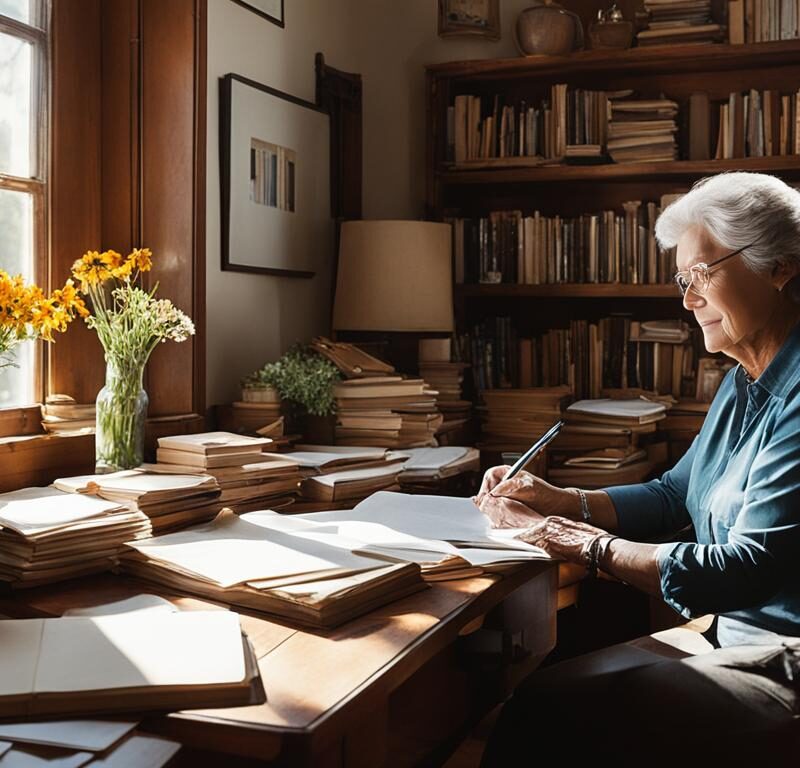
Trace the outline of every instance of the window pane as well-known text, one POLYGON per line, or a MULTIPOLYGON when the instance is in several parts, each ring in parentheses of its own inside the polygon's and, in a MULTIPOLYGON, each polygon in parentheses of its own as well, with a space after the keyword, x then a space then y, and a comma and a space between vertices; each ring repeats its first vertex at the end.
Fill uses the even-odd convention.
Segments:
POLYGON ((0 172, 21 177, 30 177, 32 173, 31 150, 33 146, 31 118, 32 102, 32 45, 22 40, 0 32, 0 172))
MULTIPOLYGON (((0 189, 0 267, 12 275, 22 274, 27 281, 32 281, 34 276, 33 251, 33 200, 31 194, 0 189)), ((34 372, 34 344, 25 342, 16 349, 16 367, 0 368, 0 407, 32 403, 36 400, 33 390, 34 372)))
POLYGON ((36 21, 36 7, 38 4, 38 0, 0 0, 0 14, 7 16, 15 20, 31 25, 35 25, 36 21))

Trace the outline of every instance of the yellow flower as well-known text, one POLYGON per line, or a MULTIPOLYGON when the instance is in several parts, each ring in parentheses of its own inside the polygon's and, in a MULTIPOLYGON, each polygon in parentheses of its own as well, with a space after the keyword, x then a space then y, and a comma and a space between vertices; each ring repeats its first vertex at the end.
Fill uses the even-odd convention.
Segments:
POLYGON ((100 253, 96 251, 88 251, 79 259, 75 261, 72 267, 73 277, 80 282, 82 292, 87 293, 87 286, 95 286, 112 277, 112 270, 119 262, 119 255, 112 251, 100 253), (115 256, 117 259, 115 264, 115 256))
POLYGON ((130 258, 122 263, 112 271, 113 277, 120 280, 128 280, 132 273, 134 266, 134 260, 130 258))
POLYGON ((137 248, 132 251, 128 258, 140 272, 150 271, 152 264, 152 251, 148 248, 137 248))

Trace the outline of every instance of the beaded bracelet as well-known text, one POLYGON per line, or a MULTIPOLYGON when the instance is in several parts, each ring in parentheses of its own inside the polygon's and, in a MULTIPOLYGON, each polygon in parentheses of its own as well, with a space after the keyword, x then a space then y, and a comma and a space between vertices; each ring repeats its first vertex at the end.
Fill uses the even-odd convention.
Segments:
POLYGON ((588 502, 585 492, 582 489, 576 488, 574 490, 576 491, 579 497, 581 509, 582 519, 584 523, 589 523, 591 519, 591 514, 589 509, 588 502))

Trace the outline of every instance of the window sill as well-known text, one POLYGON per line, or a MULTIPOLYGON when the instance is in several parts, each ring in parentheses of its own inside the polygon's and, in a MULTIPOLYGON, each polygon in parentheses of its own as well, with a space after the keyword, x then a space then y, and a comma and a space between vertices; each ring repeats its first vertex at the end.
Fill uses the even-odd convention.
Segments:
POLYGON ((59 477, 92 473, 94 466, 94 433, 73 435, 52 435, 44 434, 22 435, 0 437, 0 491, 8 491, 24 487, 46 485, 59 477))

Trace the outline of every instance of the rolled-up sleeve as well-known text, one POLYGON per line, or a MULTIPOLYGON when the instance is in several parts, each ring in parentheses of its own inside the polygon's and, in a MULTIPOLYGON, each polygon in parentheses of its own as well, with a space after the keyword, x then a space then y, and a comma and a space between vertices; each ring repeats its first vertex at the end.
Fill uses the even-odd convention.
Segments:
POLYGON ((608 487, 604 489, 613 502, 617 516, 617 534, 631 540, 647 540, 674 533, 690 524, 691 520, 685 504, 687 489, 697 443, 696 438, 689 449, 673 468, 664 473, 661 478, 640 484, 608 487))
POLYGON ((660 545, 656 554, 664 599, 683 615, 688 617, 709 613, 725 613, 760 605, 778 593, 790 579, 796 579, 797 559, 800 548, 800 420, 800 407, 794 405, 784 411, 771 438, 756 456, 751 466, 741 508, 725 542, 706 544, 675 543, 660 545))

